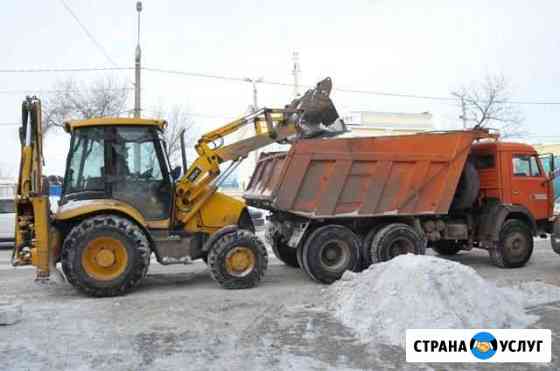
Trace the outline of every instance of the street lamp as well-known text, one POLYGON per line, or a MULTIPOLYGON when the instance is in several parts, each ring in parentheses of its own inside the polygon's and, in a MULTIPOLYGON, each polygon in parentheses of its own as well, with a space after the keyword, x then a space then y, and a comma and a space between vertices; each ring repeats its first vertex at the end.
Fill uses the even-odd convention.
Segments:
POLYGON ((138 14, 137 23, 137 44, 135 54, 135 91, 134 114, 134 118, 139 118, 141 114, 141 58, 140 35, 140 14, 142 10, 142 1, 137 1, 136 5, 136 9, 138 14))

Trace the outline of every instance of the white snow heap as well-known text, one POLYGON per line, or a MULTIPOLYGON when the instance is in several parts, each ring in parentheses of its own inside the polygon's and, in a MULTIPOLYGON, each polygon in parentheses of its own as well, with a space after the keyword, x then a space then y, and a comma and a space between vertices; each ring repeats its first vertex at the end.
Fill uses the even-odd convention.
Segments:
POLYGON ((525 298, 511 289, 502 289, 485 280, 472 268, 455 262, 435 257, 408 254, 399 256, 387 262, 372 265, 366 270, 360 273, 346 272, 341 279, 326 290, 329 308, 342 323, 355 331, 363 342, 380 342, 404 346, 406 329, 469 328, 522 328, 537 320, 536 316, 527 315, 524 310, 525 298))

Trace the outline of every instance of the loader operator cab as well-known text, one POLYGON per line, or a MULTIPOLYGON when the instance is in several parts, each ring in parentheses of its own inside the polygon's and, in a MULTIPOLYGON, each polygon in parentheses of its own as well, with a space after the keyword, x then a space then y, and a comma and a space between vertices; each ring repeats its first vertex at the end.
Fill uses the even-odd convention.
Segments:
POLYGON ((76 122, 70 129, 72 136, 68 157, 61 205, 73 200, 112 199, 122 201, 137 209, 147 221, 167 219, 170 215, 173 193, 173 183, 161 131, 157 125, 121 125, 117 122, 103 125, 87 125, 88 120, 76 122))

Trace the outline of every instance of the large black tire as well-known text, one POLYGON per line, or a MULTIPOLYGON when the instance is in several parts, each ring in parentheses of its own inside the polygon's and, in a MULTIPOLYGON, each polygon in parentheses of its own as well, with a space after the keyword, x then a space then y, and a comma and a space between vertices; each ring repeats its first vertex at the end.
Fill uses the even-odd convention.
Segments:
POLYGON ((147 273, 150 261, 151 250, 144 232, 138 225, 126 218, 114 215, 98 215, 86 219, 72 229, 64 241, 61 259, 63 271, 68 281, 79 290, 90 296, 103 297, 122 295, 128 292, 136 286, 147 273), (91 251, 95 248, 102 250, 115 248, 126 253, 126 259, 121 259, 116 252, 113 258, 115 262, 110 266, 92 266, 91 251), (102 247, 105 242, 106 247, 102 247))
POLYGON ((274 239, 271 245, 274 255, 286 265, 295 268, 300 268, 297 258, 297 252, 296 248, 293 248, 282 242, 277 239, 274 239))
POLYGON ((473 163, 469 161, 465 162, 463 171, 461 176, 450 208, 453 210, 464 210, 472 207, 479 194, 480 188, 480 178, 477 170, 473 163))
POLYGON ((493 264, 502 268, 516 268, 524 266, 529 260, 533 251, 533 237, 530 229, 525 222, 516 219, 511 219, 505 221, 501 229, 499 240, 495 247, 489 250, 490 257, 493 264))
POLYGON ((560 255, 560 219, 556 219, 555 223, 554 221, 553 229, 552 233, 550 237, 551 246, 553 250, 555 253, 560 255))
POLYGON ((461 243, 457 241, 451 240, 440 240, 436 241, 433 241, 428 244, 437 254, 444 256, 452 256, 457 254, 461 249, 461 243))
POLYGON ((373 261, 370 252, 371 244, 376 235, 380 229, 384 228, 388 224, 378 224, 372 228, 366 236, 361 245, 361 259, 362 269, 367 269, 369 266, 378 261, 373 261))
POLYGON ((298 262, 297 253, 297 249, 291 247, 287 245, 281 235, 277 233, 272 223, 268 223, 266 227, 265 234, 265 239, 270 245, 272 249, 275 256, 281 261, 288 266, 295 268, 299 268, 300 266, 298 262))
POLYGON ((411 253, 418 255, 425 255, 426 243, 421 237, 415 229, 408 225, 403 223, 394 223, 386 226, 379 230, 373 239, 370 245, 370 258, 372 262, 384 262, 390 260, 398 255, 411 253))
POLYGON ((256 286, 262 279, 266 271, 268 264, 268 256, 265 246, 262 241, 251 232, 243 229, 240 229, 219 237, 210 248, 208 255, 208 263, 212 278, 222 286, 227 289, 244 289, 256 286), (241 260, 240 266, 245 268, 240 268, 232 260, 236 260, 238 255, 241 260))
POLYGON ((326 225, 315 230, 308 238, 303 246, 301 261, 302 261, 305 272, 313 279, 320 282, 329 284, 339 279, 346 270, 358 271, 360 267, 360 243, 359 239, 351 230, 346 227, 338 225, 326 225))

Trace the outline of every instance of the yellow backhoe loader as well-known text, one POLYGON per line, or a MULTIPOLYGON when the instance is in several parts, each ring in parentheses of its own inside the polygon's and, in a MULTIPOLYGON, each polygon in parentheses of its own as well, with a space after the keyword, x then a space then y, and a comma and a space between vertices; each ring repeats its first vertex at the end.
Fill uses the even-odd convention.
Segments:
POLYGON ((184 144, 182 140, 183 166, 171 169, 162 135, 167 123, 162 120, 123 118, 100 118, 65 122, 65 129, 71 136, 61 200, 55 216, 50 214, 48 191, 42 172, 43 160, 42 145, 41 104, 38 98, 28 98, 23 102, 20 135, 22 150, 16 201, 15 245, 12 256, 13 266, 32 265, 36 267, 38 280, 48 280, 51 273, 58 272, 55 265, 60 262, 66 279, 80 291, 93 296, 112 296, 124 294, 136 286, 147 273, 152 252, 161 264, 183 264, 195 259, 204 259, 209 266, 212 277, 225 288, 247 288, 255 286, 262 278, 267 267, 267 252, 262 242, 256 237, 251 219, 244 202, 217 191, 220 185, 249 153, 274 142, 287 142, 309 137, 331 136, 345 129, 330 99, 331 82, 328 78, 282 109, 263 108, 202 136, 195 147, 199 157, 187 168, 184 144), (254 136, 225 144, 225 138, 249 125, 254 127, 254 136), (230 162, 226 170, 222 171, 219 165, 230 162))

